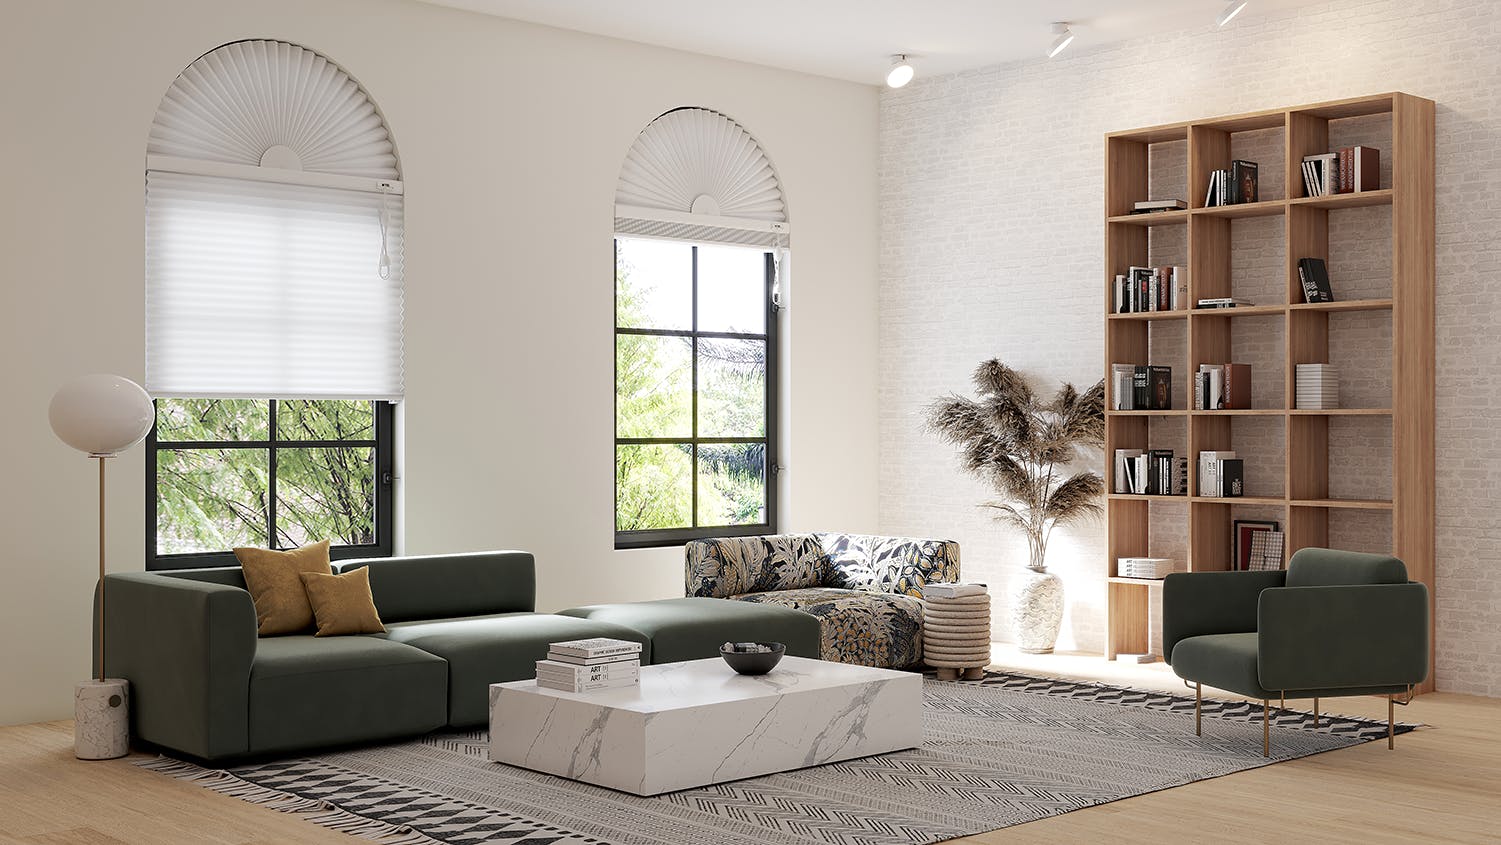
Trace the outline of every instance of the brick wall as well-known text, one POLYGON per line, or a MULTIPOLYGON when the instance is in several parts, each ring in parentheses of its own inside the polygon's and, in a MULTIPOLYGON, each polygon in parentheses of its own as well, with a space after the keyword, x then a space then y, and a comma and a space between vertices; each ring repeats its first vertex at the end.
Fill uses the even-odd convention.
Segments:
MULTIPOLYGON (((1213 27, 1211 7, 1184 30, 1126 44, 1091 50, 1087 29, 1060 59, 1025 61, 919 81, 883 96, 881 115, 880 518, 885 533, 949 536, 962 542, 964 571, 1004 595, 1008 574, 1025 559, 1025 543, 977 508, 991 492, 958 469, 953 453, 922 428, 922 407, 940 394, 969 391, 969 372, 983 358, 1001 357, 1046 389, 1064 379, 1084 388, 1102 376, 1102 137, 1107 131, 1396 90, 1437 101, 1438 543, 1438 685, 1445 690, 1501 696, 1501 512, 1493 498, 1501 483, 1501 440, 1494 420, 1501 383, 1501 282, 1501 94, 1501 7, 1488 1, 1346 0, 1291 11, 1248 11, 1226 30, 1213 27)), ((1069 600, 1061 647, 1099 650, 1104 644, 1104 529, 1094 525, 1055 531, 1049 562, 1065 578, 1069 600)), ((1370 208, 1333 215, 1331 261, 1342 269, 1340 296, 1380 295, 1390 284, 1390 244, 1358 235, 1386 225, 1391 209, 1370 208)), ((1389 357, 1391 337, 1384 315, 1348 314, 1333 319, 1346 404, 1383 404, 1391 389, 1388 372, 1358 373, 1359 349, 1389 357)), ((1368 457, 1390 445, 1383 424, 1368 420, 1339 420, 1330 463, 1345 470, 1336 492, 1381 494, 1391 465, 1368 457)), ((1239 291, 1265 269, 1268 282, 1279 286, 1282 257, 1257 248, 1278 222, 1236 221, 1234 271, 1239 291)), ((1355 512, 1331 514, 1331 545, 1374 549, 1390 543, 1389 515, 1355 512)), ((1181 555, 1183 540, 1166 529, 1182 519, 1182 503, 1154 505, 1154 553, 1181 555)), ((1382 126, 1351 121, 1330 141, 1391 147, 1382 126)), ((1235 355, 1280 367, 1281 337, 1265 342, 1238 338, 1235 355)), ((1235 152, 1265 162, 1279 160, 1282 139, 1245 134, 1235 152)), ((1153 161, 1153 187, 1181 180, 1183 150, 1166 148, 1153 161)), ((1184 263, 1182 237, 1157 228, 1151 248, 1154 260, 1184 263)), ((1279 450, 1282 433, 1253 431, 1248 422, 1245 439, 1279 450)), ((1280 168, 1262 166, 1263 192, 1280 197, 1280 168)), ((1258 401, 1280 402, 1281 387, 1258 384, 1258 401)), ((1008 631, 1006 601, 997 601, 995 631, 1008 631)), ((1171 421, 1161 428, 1164 442, 1185 442, 1171 421)), ((1154 349, 1184 342, 1165 333, 1153 338, 1154 349)), ((1237 517, 1277 516, 1238 506, 1237 517)))

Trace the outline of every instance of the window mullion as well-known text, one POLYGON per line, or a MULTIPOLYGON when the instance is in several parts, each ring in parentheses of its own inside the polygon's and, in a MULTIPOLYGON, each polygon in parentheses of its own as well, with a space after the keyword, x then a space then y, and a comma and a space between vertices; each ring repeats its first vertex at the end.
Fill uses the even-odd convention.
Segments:
POLYGON ((699 452, 698 438, 699 434, 698 413, 699 392, 698 371, 699 360, 698 347, 698 287, 699 247, 695 245, 691 250, 692 257, 691 266, 692 283, 691 288, 692 307, 690 323, 693 331, 691 343, 691 431, 693 442, 690 448, 691 516, 690 528, 699 528, 698 466, 699 452))
POLYGON ((276 521, 277 463, 277 409, 278 400, 273 399, 268 401, 269 413, 268 444, 268 483, 267 518, 268 534, 267 549, 277 549, 276 521))

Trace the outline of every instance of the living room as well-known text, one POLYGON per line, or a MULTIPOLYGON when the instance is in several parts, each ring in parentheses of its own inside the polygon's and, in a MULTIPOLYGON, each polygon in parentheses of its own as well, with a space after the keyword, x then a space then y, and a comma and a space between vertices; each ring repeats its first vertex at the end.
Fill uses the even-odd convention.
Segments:
MULTIPOLYGON (((181 549, 234 565, 230 547, 316 544, 318 519, 283 531, 272 507, 220 489, 169 488, 166 456, 186 453, 162 433, 98 462, 60 442, 47 413, 55 394, 85 374, 112 373, 145 386, 161 415, 212 399, 268 402, 371 400, 369 452, 361 451, 375 553, 335 549, 333 558, 525 551, 535 567, 530 610, 557 611, 685 599, 685 542, 752 534, 922 538, 954 542, 953 578, 988 586, 988 686, 1026 678, 1069 678, 1072 711, 1094 682, 1169 695, 1137 727, 1164 732, 1169 753, 1196 753, 1195 692, 1166 642, 1164 585, 1120 582, 1118 557, 1173 558, 1186 569, 1238 569, 1237 521, 1276 524, 1288 553, 1307 546, 1392 555, 1425 590, 1422 675, 1401 694, 1389 752, 1389 695, 1267 698, 1203 682, 1203 737, 1224 730, 1213 761, 995 822, 954 827, 905 819, 881 842, 1085 838, 1241 841, 1276 831, 1300 840, 1487 841, 1497 822, 1501 624, 1494 511, 1461 494, 1495 481, 1486 366, 1497 354, 1493 192, 1501 110, 1494 107, 1501 14, 1491 3, 1258 0, 1243 4, 1204 0, 1006 4, 776 3, 704 10, 687 3, 368 0, 32 2, 7 5, 1 88, 13 171, 6 293, 8 528, 0 617, 5 688, 0 704, 0 829, 18 841, 336 841, 327 826, 136 765, 173 748, 141 737, 125 760, 74 760, 74 690, 92 671, 96 561, 122 577, 182 567, 181 549), (152 185, 245 172, 192 166, 179 119, 195 107, 192 67, 222 47, 260 41, 297 47, 366 94, 393 168, 361 188, 387 262, 372 250, 364 273, 396 286, 384 384, 318 393, 256 388, 225 341, 223 371, 187 387, 169 366, 211 360, 190 344, 173 360, 170 340, 204 329, 154 298, 166 229, 152 229, 152 185), (655 448, 654 431, 622 429, 622 338, 664 337, 682 327, 622 324, 622 265, 607 252, 612 237, 650 241, 651 224, 693 226, 765 249, 764 323, 706 339, 759 346, 758 428, 700 446, 745 446, 756 476, 732 520, 699 520, 701 467, 623 487, 622 453, 655 448), (1066 382, 1084 394, 1118 362, 1175 365, 1173 416, 1146 418, 1101 396, 1101 432, 1072 468, 1102 479, 1076 521, 1048 527, 1045 563, 1063 597, 1050 655, 1019 649, 1017 597, 1028 574, 1029 532, 998 521, 992 477, 971 473, 930 412, 946 396, 974 397, 976 367, 997 360, 1047 400, 1066 382), (723 196, 651 218, 640 176, 676 116, 713 122, 767 175, 780 210, 737 212, 723 196), (1116 484, 1115 451, 1175 446, 1175 456, 1241 449, 1248 503, 1146 500, 1116 484), (1191 290, 1217 298, 1256 289, 1249 310, 1158 319, 1119 313, 1100 282, 1148 263, 1192 268, 1191 290), (1370 197, 1306 197, 1298 159, 1350 145, 1380 153, 1370 197), (1252 405, 1234 419, 1189 413, 1198 363, 1252 360, 1252 405), (1233 159, 1259 162, 1262 203, 1217 210, 1199 187, 1233 159), (1295 363, 1339 365, 1346 413, 1304 415, 1295 363), (250 506, 270 529, 180 545, 209 507, 250 506), (1340 312, 1294 294, 1299 257, 1325 257, 1340 312), (1407 154, 1401 120, 1421 120, 1426 101, 1428 177, 1399 184, 1407 154), (673 498, 680 522, 630 523, 620 504, 673 498), (1142 225, 1123 219, 1143 200, 1183 200, 1142 225), (1351 716, 1343 736, 1312 713, 1351 716), (912 81, 889 88, 887 72, 906 62, 912 81)), ((794 829, 724 828, 700 819, 701 836, 550 825, 598 841, 847 841, 794 829)), ((285 327, 228 299, 217 306, 208 342, 285 327)), ((312 747, 205 768, 215 774, 323 753, 312 747)), ((133 710, 153 707, 149 686, 126 697, 133 710)), ((233 271, 274 256, 234 251, 233 271)), ((969 688, 929 676, 924 690, 969 688)))

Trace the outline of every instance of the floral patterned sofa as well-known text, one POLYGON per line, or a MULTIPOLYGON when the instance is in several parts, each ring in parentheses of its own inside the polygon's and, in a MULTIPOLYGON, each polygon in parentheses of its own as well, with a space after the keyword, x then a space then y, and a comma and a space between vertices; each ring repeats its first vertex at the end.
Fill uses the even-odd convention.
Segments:
POLYGON ((712 597, 784 605, 819 617, 822 637, 821 657, 826 660, 889 668, 904 668, 922 663, 922 586, 929 582, 953 582, 959 579, 959 546, 954 541, 827 533, 706 539, 687 543, 686 549, 686 594, 691 597, 712 597))

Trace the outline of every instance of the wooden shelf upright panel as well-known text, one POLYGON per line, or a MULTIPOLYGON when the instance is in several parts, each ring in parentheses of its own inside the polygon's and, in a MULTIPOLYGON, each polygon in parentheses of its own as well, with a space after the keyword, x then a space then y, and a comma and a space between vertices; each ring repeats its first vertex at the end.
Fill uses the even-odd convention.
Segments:
MULTIPOLYGON (((1115 448, 1149 448, 1154 424, 1182 420, 1189 464, 1189 497, 1110 495, 1107 499, 1107 657, 1145 651, 1154 640, 1148 616, 1150 583, 1116 577, 1116 558, 1152 554, 1153 502, 1181 501, 1187 524, 1187 566, 1192 572, 1233 568, 1231 527, 1239 506, 1282 515, 1289 556, 1299 548, 1330 545, 1332 524, 1344 514, 1391 515, 1391 551, 1434 596, 1434 287, 1435 281, 1434 102, 1407 94, 1389 93, 1113 133, 1106 136, 1105 310, 1107 401, 1113 401, 1108 375, 1112 363, 1167 364, 1191 373, 1200 364, 1233 360, 1235 331, 1250 332, 1267 320, 1282 320, 1283 406, 1241 411, 1106 412, 1107 483, 1113 485, 1115 448), (1236 295, 1236 286, 1257 281, 1233 279, 1235 222, 1281 215, 1285 281, 1267 301, 1234 311, 1111 316, 1114 275, 1148 262, 1153 230, 1185 226, 1190 304, 1201 298, 1236 295), (1331 363, 1331 351, 1340 352, 1337 322, 1342 314, 1365 314, 1378 323, 1389 312, 1392 338, 1391 402, 1322 411, 1295 408, 1297 363, 1331 363), (1392 238, 1391 293, 1322 304, 1304 304, 1296 263, 1305 256, 1331 260, 1331 214, 1390 205, 1391 230, 1364 236, 1392 238), (1390 120, 1391 184, 1366 192, 1319 197, 1302 197, 1302 157, 1329 152, 1334 128, 1363 120, 1390 120), (1198 451, 1236 448, 1238 425, 1281 426, 1286 455, 1274 456, 1282 460, 1280 495, 1225 499, 1202 497, 1193 469, 1198 451), (1381 426, 1384 417, 1391 423, 1391 500, 1343 498, 1331 485, 1335 421, 1381 426), (1228 166, 1240 143, 1252 149, 1280 130, 1282 163, 1261 160, 1263 177, 1279 168, 1284 195, 1241 206, 1203 208, 1210 171, 1228 166), (1187 142, 1182 187, 1190 209, 1146 219, 1130 215, 1134 201, 1173 198, 1149 195, 1152 145, 1187 142), (1180 326, 1184 339, 1183 360, 1148 360, 1153 325, 1180 326)), ((1432 671, 1420 691, 1432 690, 1432 671)))

